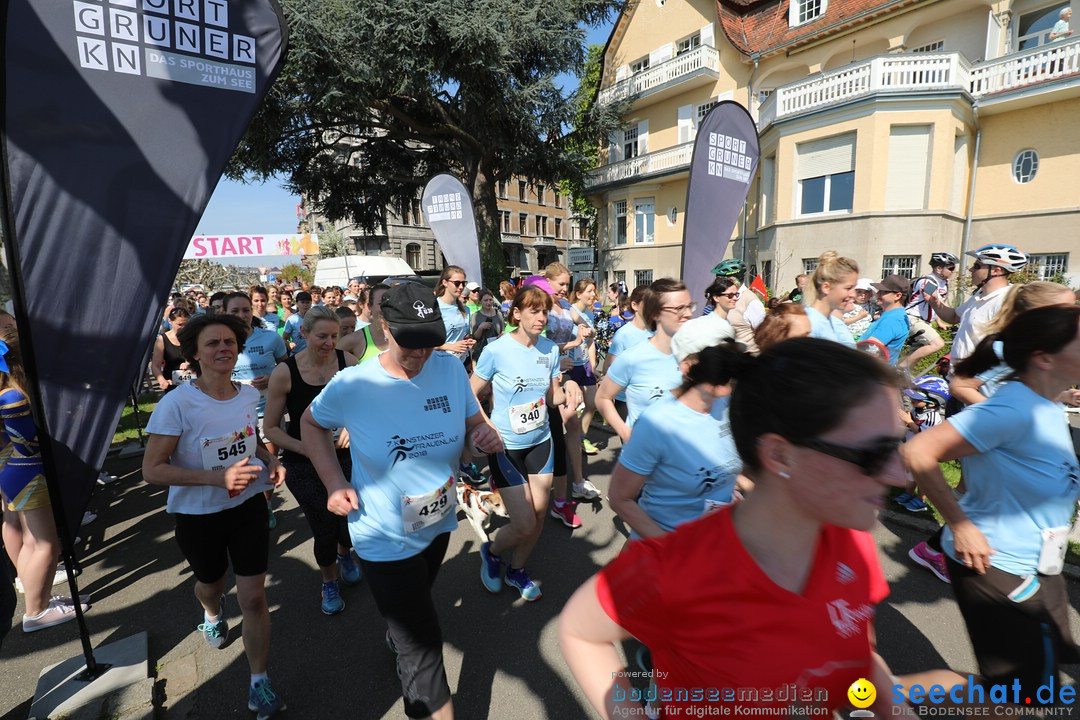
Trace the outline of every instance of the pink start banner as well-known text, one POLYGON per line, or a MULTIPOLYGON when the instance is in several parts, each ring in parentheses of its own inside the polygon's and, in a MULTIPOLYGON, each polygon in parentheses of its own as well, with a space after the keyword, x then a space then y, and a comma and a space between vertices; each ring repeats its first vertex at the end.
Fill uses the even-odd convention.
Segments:
POLYGON ((192 238, 184 255, 184 259, 221 259, 243 257, 270 256, 294 256, 317 255, 319 251, 318 236, 310 234, 275 234, 267 235, 253 234, 249 235, 229 234, 196 236, 192 238))

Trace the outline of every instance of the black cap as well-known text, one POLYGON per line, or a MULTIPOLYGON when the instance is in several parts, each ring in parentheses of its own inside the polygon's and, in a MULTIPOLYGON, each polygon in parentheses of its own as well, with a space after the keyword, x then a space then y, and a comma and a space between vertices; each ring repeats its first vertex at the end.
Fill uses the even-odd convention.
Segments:
POLYGON ((384 293, 380 303, 380 309, 394 339, 398 345, 410 349, 434 348, 443 345, 446 340, 446 332, 441 313, 433 292, 429 287, 418 283, 402 283, 392 287, 384 293))

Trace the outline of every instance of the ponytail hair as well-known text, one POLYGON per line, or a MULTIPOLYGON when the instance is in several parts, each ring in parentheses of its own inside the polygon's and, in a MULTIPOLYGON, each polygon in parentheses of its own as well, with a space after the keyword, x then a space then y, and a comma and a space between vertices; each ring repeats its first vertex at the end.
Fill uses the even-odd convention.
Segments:
MULTIPOLYGON (((813 272, 810 279, 815 289, 817 299, 823 298, 825 294, 822 289, 825 283, 836 284, 853 274, 858 275, 859 267, 856 261, 850 258, 842 257, 835 251, 830 250, 825 252, 819 257, 817 266, 813 272)), ((810 305, 810 300, 805 303, 810 305)))
POLYGON ((696 386, 705 383, 713 385, 727 385, 746 363, 745 346, 730 340, 707 348, 687 357, 691 364, 683 376, 683 383, 675 390, 675 395, 681 395, 696 386))

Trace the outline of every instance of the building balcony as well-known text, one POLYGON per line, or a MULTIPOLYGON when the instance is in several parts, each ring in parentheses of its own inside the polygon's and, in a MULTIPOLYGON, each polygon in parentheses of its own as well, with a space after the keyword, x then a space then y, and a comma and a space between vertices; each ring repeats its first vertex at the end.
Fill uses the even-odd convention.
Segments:
POLYGON ((597 168, 588 172, 585 178, 585 186, 590 192, 599 190, 608 186, 668 175, 688 170, 691 163, 694 142, 688 142, 662 150, 641 155, 597 168))
POLYGON ((697 86, 713 83, 719 78, 720 65, 718 49, 710 46, 702 45, 690 51, 639 72, 600 91, 598 100, 602 104, 631 101, 634 108, 655 102, 697 86))
POLYGON ((758 108, 758 127, 760 132, 779 121, 874 95, 946 92, 964 92, 977 102, 984 101, 988 96, 1028 88, 1071 76, 1080 81, 1080 40, 1053 43, 988 61, 971 64, 959 53, 923 53, 880 56, 777 88, 758 108))

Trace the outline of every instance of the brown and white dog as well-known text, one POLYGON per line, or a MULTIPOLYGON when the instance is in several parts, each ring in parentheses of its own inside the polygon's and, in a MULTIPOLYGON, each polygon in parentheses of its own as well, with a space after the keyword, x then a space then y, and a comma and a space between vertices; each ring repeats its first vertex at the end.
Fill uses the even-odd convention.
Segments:
POLYGON ((489 491, 479 490, 459 481, 457 487, 458 504, 464 512, 468 521, 482 542, 487 542, 493 516, 509 517, 498 491, 489 491))

